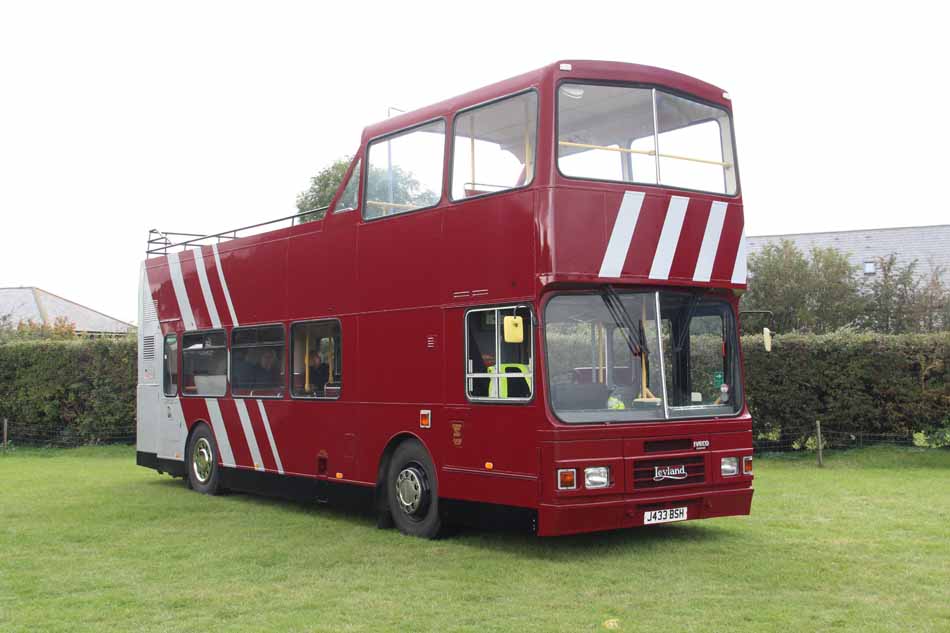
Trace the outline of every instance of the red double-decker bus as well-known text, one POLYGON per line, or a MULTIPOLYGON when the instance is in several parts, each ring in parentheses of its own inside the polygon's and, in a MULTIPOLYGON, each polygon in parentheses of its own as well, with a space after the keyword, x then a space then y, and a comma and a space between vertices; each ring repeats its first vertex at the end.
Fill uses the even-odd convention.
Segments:
POLYGON ((538 535, 556 535, 749 513, 753 491, 751 419, 744 400, 737 308, 746 280, 743 216, 729 96, 721 89, 678 73, 632 64, 586 61, 563 61, 367 127, 333 203, 300 222, 300 216, 210 236, 152 233, 141 273, 137 462, 183 478, 197 491, 266 490, 325 499, 347 490, 371 495, 380 522, 417 536, 433 537, 457 518, 522 518, 538 535))

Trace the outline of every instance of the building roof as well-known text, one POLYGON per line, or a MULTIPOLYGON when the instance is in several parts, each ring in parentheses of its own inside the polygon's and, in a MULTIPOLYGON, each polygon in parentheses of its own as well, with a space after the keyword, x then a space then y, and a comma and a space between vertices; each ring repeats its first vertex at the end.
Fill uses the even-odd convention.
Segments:
POLYGON ((749 255, 759 252, 767 243, 779 243, 784 240, 792 241, 798 249, 807 254, 814 248, 832 247, 848 255, 852 264, 859 267, 859 273, 864 272, 864 264, 895 254, 898 265, 905 266, 916 260, 917 264, 916 272, 922 277, 929 277, 932 267, 941 267, 943 271, 942 280, 950 284, 950 224, 939 225, 826 232, 757 236, 747 238, 749 255))
POLYGON ((64 318, 73 324, 77 332, 100 334, 121 334, 133 331, 135 326, 35 287, 16 287, 14 288, 0 288, 0 317, 9 316, 12 325, 31 320, 35 323, 53 325, 58 318, 64 318))

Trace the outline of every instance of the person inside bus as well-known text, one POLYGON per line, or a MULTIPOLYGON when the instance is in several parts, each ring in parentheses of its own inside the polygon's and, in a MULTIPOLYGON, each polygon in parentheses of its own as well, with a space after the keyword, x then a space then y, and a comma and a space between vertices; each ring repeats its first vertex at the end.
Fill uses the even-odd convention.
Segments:
POLYGON ((312 391, 316 394, 322 394, 326 384, 329 380, 329 366, 318 352, 311 352, 309 358, 310 372, 310 380, 312 391))
POLYGON ((263 349, 260 354, 257 365, 254 368, 252 376, 252 384, 257 389, 272 389, 278 387, 280 383, 279 368, 277 362, 277 355, 274 349, 263 349))

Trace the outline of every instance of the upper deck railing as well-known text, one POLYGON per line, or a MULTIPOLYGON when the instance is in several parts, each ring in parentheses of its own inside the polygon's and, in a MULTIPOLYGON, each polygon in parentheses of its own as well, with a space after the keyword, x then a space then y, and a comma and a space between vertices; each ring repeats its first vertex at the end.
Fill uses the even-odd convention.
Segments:
MULTIPOLYGON (((325 206, 306 213, 297 213, 272 220, 245 226, 209 235, 175 232, 165 232, 150 228, 147 244, 146 257, 167 255, 169 251, 174 252, 184 250, 192 246, 198 246, 210 243, 218 243, 247 236, 240 233, 289 221, 289 226, 302 223, 301 221, 307 219, 321 219, 329 207, 325 206)), ((271 228, 281 228, 275 226, 271 228)))

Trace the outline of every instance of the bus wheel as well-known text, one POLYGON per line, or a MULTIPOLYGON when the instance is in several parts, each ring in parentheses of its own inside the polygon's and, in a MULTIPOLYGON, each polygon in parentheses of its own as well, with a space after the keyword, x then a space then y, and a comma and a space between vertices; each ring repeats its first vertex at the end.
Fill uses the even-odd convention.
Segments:
POLYGON ((418 441, 410 440, 399 445, 393 454, 389 466, 387 480, 387 488, 391 515, 396 526, 403 534, 425 538, 437 538, 440 534, 442 526, 438 505, 438 489, 434 466, 428 453, 418 441))
POLYGON ((187 454, 188 458, 188 479, 190 487, 200 493, 214 495, 220 491, 220 469, 217 462, 217 447, 210 429, 204 425, 200 425, 192 435, 190 440, 187 454))

